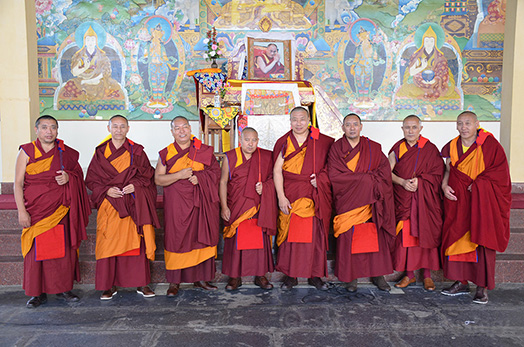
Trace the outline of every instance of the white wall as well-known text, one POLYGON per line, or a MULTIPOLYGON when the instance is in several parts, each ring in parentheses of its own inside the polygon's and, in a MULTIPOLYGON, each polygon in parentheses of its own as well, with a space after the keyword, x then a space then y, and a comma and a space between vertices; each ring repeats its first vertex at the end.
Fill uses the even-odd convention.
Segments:
MULTIPOLYGON (((109 133, 107 129, 107 121, 61 121, 59 124, 59 131, 58 138, 64 140, 66 144, 80 152, 80 164, 85 172, 94 153, 95 147, 102 142, 109 133)), ((154 166, 158 159, 158 152, 174 141, 170 129, 170 122, 164 122, 130 121, 130 130, 128 134, 129 139, 144 146, 145 151, 154 166)), ((190 124, 192 128, 192 133, 198 136, 199 133, 198 122, 192 121, 190 124)))
MULTIPOLYGON (((381 144, 383 152, 387 154, 393 145, 404 136, 401 127, 403 122, 369 122, 363 121, 363 126, 362 135, 363 135, 381 144)), ((455 122, 429 122, 423 122, 423 129, 421 134, 435 144, 439 150, 449 141, 459 135, 456 126, 455 122)), ((480 126, 494 135, 499 141, 500 127, 500 122, 481 122, 480 126)))
MULTIPOLYGON (((106 121, 61 121, 59 128, 59 138, 64 140, 67 144, 80 152, 80 163, 82 168, 87 169, 95 148, 108 134, 106 121)), ((144 146, 150 160, 155 165, 158 158, 158 152, 173 141, 170 129, 169 122, 130 121, 130 130, 127 136, 132 140, 144 146)), ((401 122, 364 122, 362 134, 377 142, 381 143, 383 151, 387 153, 394 143, 403 137, 401 122)), ((455 122, 424 122, 423 135, 431 141, 440 149, 450 140, 458 135, 455 122)), ((480 125, 499 139, 500 127, 500 122, 485 122, 480 125)), ((192 133, 198 136, 199 132, 197 121, 191 121, 192 133)))

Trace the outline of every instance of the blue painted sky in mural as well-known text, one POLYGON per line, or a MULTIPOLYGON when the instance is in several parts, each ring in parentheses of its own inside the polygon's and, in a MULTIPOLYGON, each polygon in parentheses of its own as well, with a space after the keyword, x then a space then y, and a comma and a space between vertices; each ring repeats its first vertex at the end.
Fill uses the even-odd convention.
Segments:
POLYGON ((399 0, 399 12, 395 19, 390 26, 395 27, 403 20, 406 15, 410 13, 415 11, 418 7, 418 5, 423 1, 421 0, 399 0))

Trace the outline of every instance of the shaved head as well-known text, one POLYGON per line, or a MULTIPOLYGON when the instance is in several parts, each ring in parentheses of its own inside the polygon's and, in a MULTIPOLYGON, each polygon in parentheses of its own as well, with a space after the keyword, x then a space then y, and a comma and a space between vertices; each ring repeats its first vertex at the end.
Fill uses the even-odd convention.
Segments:
POLYGON ((244 133, 247 133, 252 132, 258 136, 258 133, 254 128, 250 127, 246 127, 242 130, 241 134, 244 135, 244 133))
POLYGON ((175 122, 175 121, 180 120, 184 120, 188 125, 189 123, 189 122, 187 118, 183 116, 175 116, 177 117, 173 118, 170 125, 171 125, 172 128, 173 126, 175 122))
POLYGON ((457 118, 458 119, 460 117, 471 117, 474 121, 478 121, 478 117, 477 116, 474 112, 470 111, 463 111, 462 114, 461 112, 457 118))
POLYGON ((121 118, 121 119, 125 120, 126 124, 129 125, 128 122, 127 118, 121 115, 115 115, 111 117, 108 122, 108 125, 110 125, 113 120, 117 118, 121 118))
POLYGON ((358 120, 359 124, 361 124, 361 119, 358 115, 354 113, 351 113, 347 115, 344 118, 343 123, 345 123, 346 119, 349 117, 356 117, 358 120))
POLYGON ((404 118, 403 123, 404 123, 409 120, 414 120, 418 121, 419 124, 422 124, 422 122, 418 116, 414 115, 408 115, 408 116, 404 118))
POLYGON ((55 122, 58 129, 58 123, 56 119, 52 116, 48 115, 43 115, 39 117, 38 117, 35 122, 35 128, 38 128, 39 125, 42 120, 51 120, 55 122))

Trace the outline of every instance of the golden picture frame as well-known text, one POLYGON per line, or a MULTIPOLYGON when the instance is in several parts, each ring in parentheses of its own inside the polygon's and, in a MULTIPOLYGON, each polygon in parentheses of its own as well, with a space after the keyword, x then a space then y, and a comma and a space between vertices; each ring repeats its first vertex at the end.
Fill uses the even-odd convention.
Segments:
POLYGON ((292 73, 291 46, 291 40, 284 40, 248 37, 247 45, 248 79, 253 80, 291 80, 292 73))

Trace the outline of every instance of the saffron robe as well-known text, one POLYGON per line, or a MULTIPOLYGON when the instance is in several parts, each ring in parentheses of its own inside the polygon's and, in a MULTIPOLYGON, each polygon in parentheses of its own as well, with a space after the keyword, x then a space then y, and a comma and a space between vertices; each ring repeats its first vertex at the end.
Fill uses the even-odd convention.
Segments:
POLYGON ((445 168, 444 163, 436 146, 421 135, 416 145, 410 146, 405 139, 398 141, 391 149, 389 153, 394 152, 396 163, 392 173, 403 179, 418 178, 418 187, 416 192, 409 192, 400 185, 394 184, 396 230, 397 234, 394 251, 394 267, 396 271, 413 271, 422 268, 436 270, 440 270, 439 249, 441 242, 443 208, 442 204, 441 183, 445 168))
POLYGON ((279 246, 276 269, 291 277, 302 277, 306 278, 327 276, 327 239, 330 225, 331 213, 331 186, 326 170, 327 155, 334 140, 330 137, 320 134, 317 129, 312 129, 306 141, 300 146, 291 130, 276 142, 273 152, 273 160, 282 155, 285 161, 282 168, 284 192, 292 207, 289 215, 279 212, 278 224, 277 245, 279 246), (291 227, 299 241, 309 239, 305 242, 292 242, 287 238, 291 227), (305 221, 311 224, 303 228, 296 228, 291 224, 300 222, 305 221), (310 182, 312 173, 316 173, 317 188, 313 187, 310 182))
POLYGON ((508 244, 510 234, 509 227, 509 221, 511 201, 511 182, 507 160, 503 148, 491 133, 479 128, 475 141, 464 154, 461 138, 457 137, 444 146, 441 153, 443 157, 450 158, 450 168, 448 185, 454 190, 458 201, 444 200, 445 215, 442 239, 442 249, 444 277, 455 280, 469 280, 482 287, 486 287, 491 290, 495 287, 495 270, 496 252, 504 252, 508 244))
MULTIPOLYGON (((392 258, 390 250, 395 236, 394 211, 394 201, 390 165, 379 144, 361 135, 359 143, 355 148, 350 147, 348 139, 344 136, 336 141, 329 152, 328 167, 329 178, 333 187, 333 197, 336 214, 334 221, 334 230, 337 243, 335 274, 341 281, 348 282, 361 277, 372 277, 384 275, 393 272, 392 258), (376 227, 378 240, 373 242, 375 247, 378 242, 378 252, 352 253, 354 231, 365 223, 373 222, 376 227)), ((370 243, 370 237, 366 235, 363 243, 370 243)))
POLYGON ((205 281, 213 280, 215 276, 215 264, 214 259, 217 253, 217 246, 219 238, 219 207, 218 184, 221 171, 213 152, 213 148, 203 144, 197 139, 193 139, 190 146, 183 151, 176 142, 171 144, 159 152, 160 159, 166 167, 166 173, 175 173, 185 168, 192 167, 193 173, 198 179, 198 184, 194 185, 186 179, 178 181, 164 188, 164 204, 165 232, 164 236, 166 272, 166 278, 169 283, 175 283, 205 281))
POLYGON ((270 235, 276 235, 277 208, 275 189, 273 179, 273 167, 272 152, 258 148, 252 155, 250 159, 246 159, 240 147, 225 153, 229 167, 229 180, 227 186, 227 203, 231 213, 229 221, 224 221, 224 247, 222 267, 222 272, 230 277, 253 276, 262 276, 274 270, 270 235), (256 220, 256 225, 260 228, 252 227, 250 231, 261 234, 259 239, 256 234, 249 240, 252 244, 249 249, 241 249, 242 243, 237 242, 237 232, 243 232, 244 228, 238 228, 241 223, 249 223, 250 218, 256 220), (262 196, 257 193, 255 187, 258 182, 262 182, 262 196), (260 240, 262 244, 256 243, 253 239, 260 240))
POLYGON ((27 211, 31 217, 31 226, 23 229, 21 238, 22 252, 24 259, 24 270, 23 287, 28 296, 37 296, 43 293, 55 294, 72 290, 74 280, 80 281, 80 272, 77 251, 82 240, 87 239, 86 228, 91 211, 83 177, 83 171, 78 163, 79 153, 73 149, 65 145, 62 140, 57 139, 54 148, 46 153, 38 140, 19 146, 29 157, 24 178, 24 203, 27 211), (58 225, 62 225, 64 229, 65 255, 59 258, 36 261, 37 252, 34 240, 42 235, 44 239, 40 238, 41 242, 54 241, 45 239, 45 233, 58 225), (58 170, 64 170, 69 176, 69 182, 64 185, 58 185, 55 178, 58 170))
POLYGON ((91 198, 98 210, 97 219, 97 231, 96 250, 97 268, 95 282, 95 289, 100 290, 109 290, 112 286, 131 287, 146 286, 150 281, 150 269, 147 259, 154 260, 156 246, 155 242, 154 227, 160 226, 156 212, 156 187, 154 183, 154 171, 142 146, 128 139, 124 143, 120 148, 116 149, 110 139, 97 146, 87 172, 86 179, 87 186, 92 192, 91 198), (134 193, 125 195, 120 198, 112 198, 107 195, 107 190, 114 186, 121 190, 129 184, 133 184, 135 189, 134 193))

